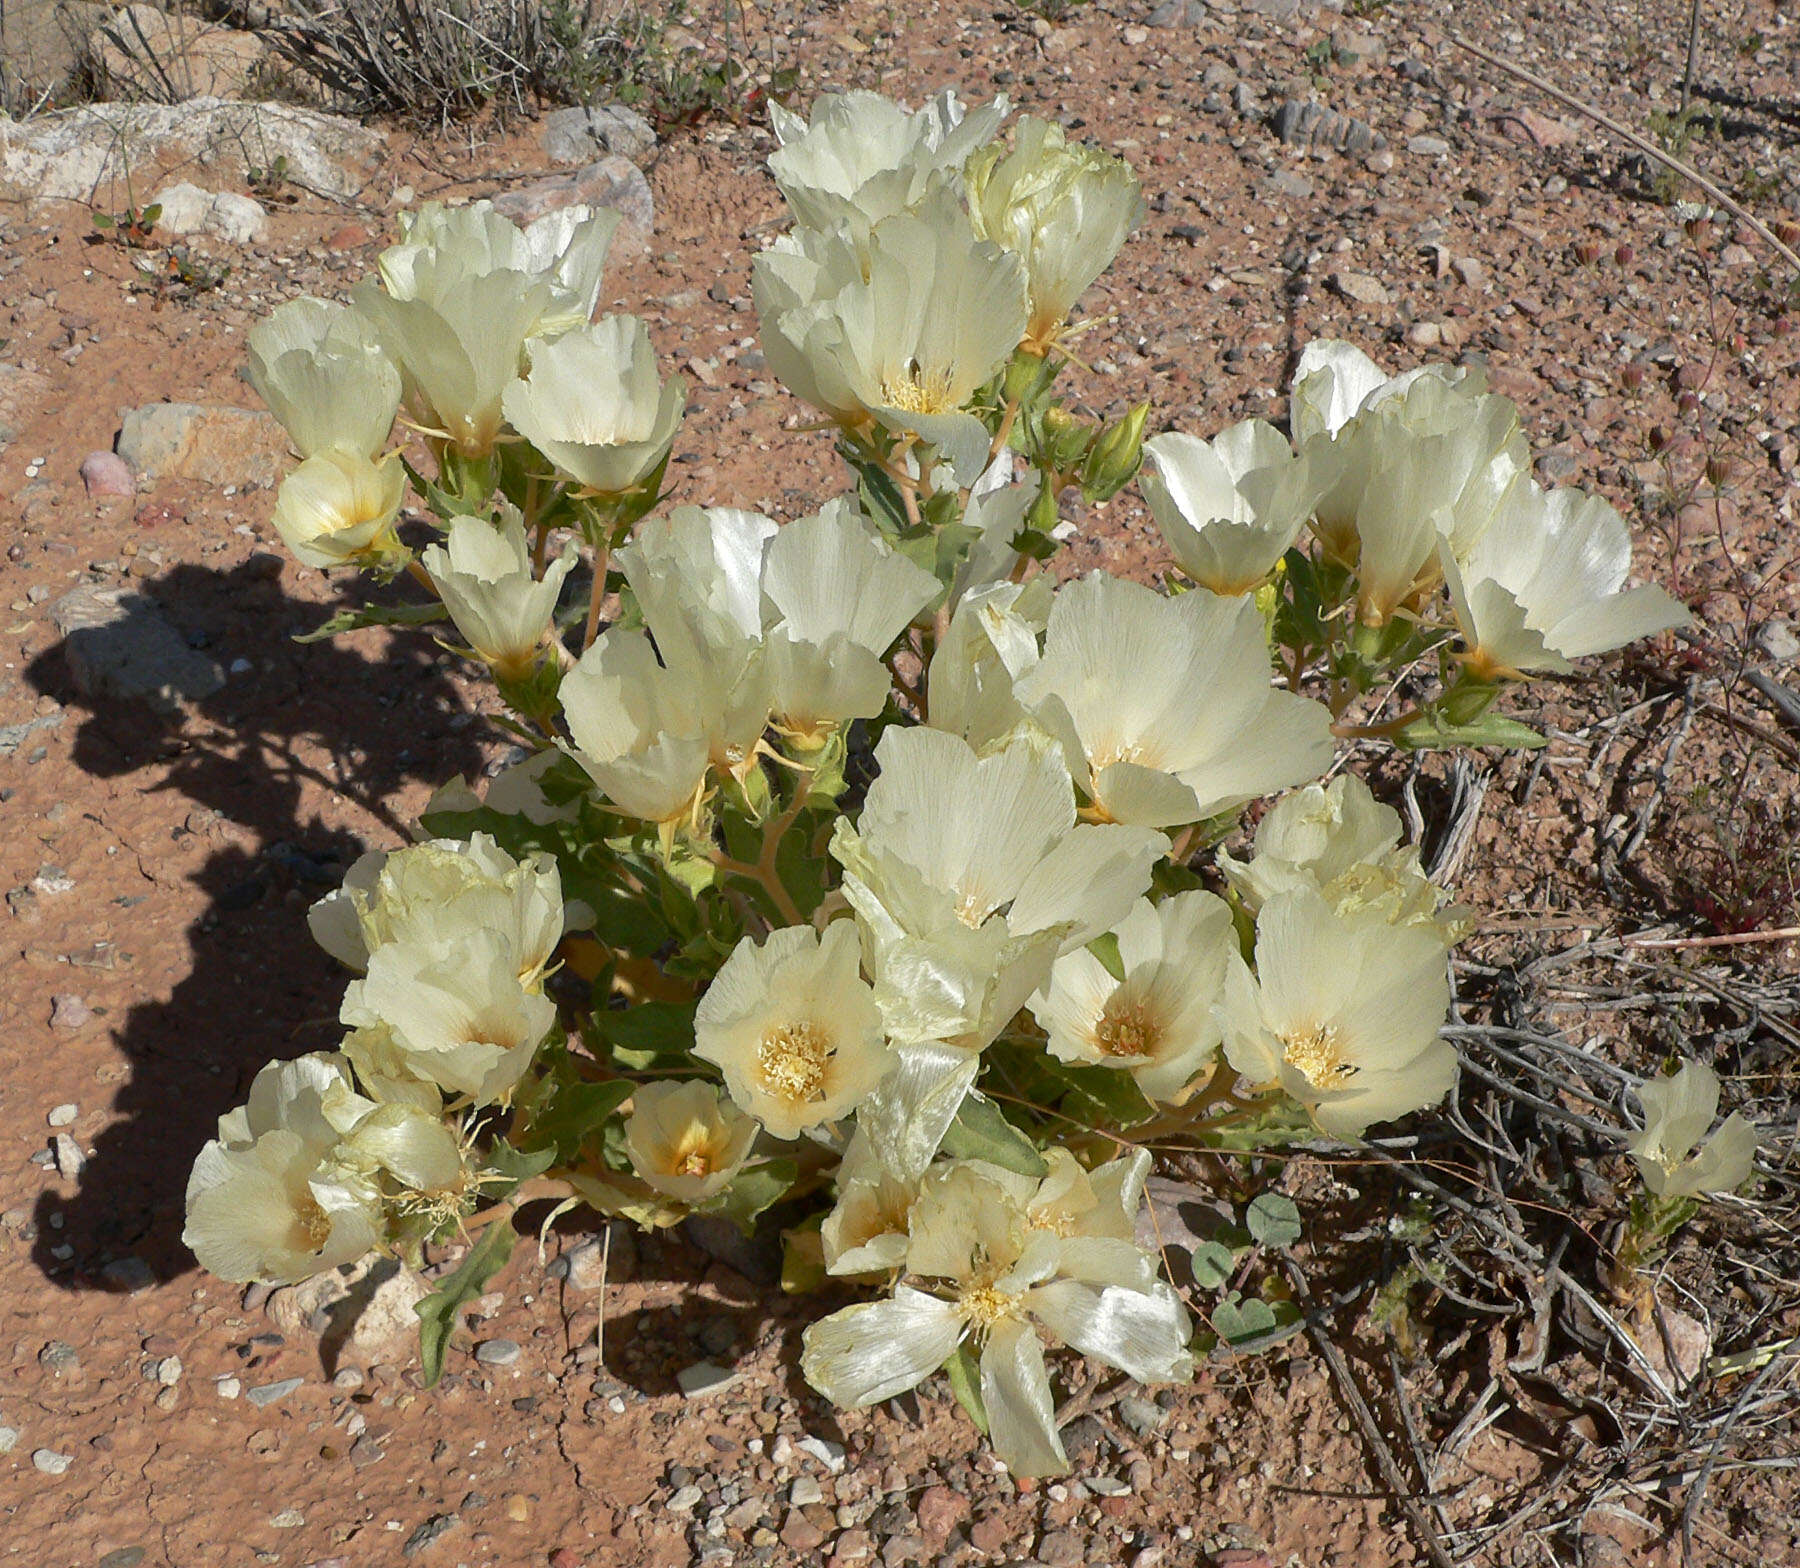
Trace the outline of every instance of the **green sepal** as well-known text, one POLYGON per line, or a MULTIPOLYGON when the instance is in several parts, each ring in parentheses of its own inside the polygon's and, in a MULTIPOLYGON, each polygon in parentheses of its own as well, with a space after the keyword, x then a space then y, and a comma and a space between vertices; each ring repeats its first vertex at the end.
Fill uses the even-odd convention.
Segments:
POLYGON ((961 1343, 944 1364, 943 1368, 955 1398, 977 1428, 985 1436, 989 1433, 989 1422, 980 1388, 979 1359, 974 1347, 966 1340, 961 1343))
POLYGON ((798 1166, 793 1159, 781 1158, 766 1161, 740 1171, 727 1187, 713 1198, 695 1206, 695 1212, 718 1216, 732 1222, 746 1237, 754 1231, 757 1216, 783 1198, 792 1188, 798 1176, 798 1166))
POLYGON ((1396 748, 1403 751, 1440 750, 1461 747, 1494 747, 1523 750, 1539 749, 1547 744, 1547 736, 1518 721, 1489 711, 1470 723, 1454 724, 1434 707, 1427 709, 1391 737, 1396 748))
POLYGON ((1108 931, 1101 934, 1086 944, 1086 950, 1096 958, 1114 981, 1123 984, 1126 974, 1116 933, 1108 931))
POLYGON ((507 1264, 517 1238, 511 1226, 511 1211, 496 1216, 459 1266, 441 1281, 436 1289, 415 1304, 413 1309, 420 1320, 420 1349, 426 1387, 434 1386, 441 1379, 449 1337, 458 1325, 458 1312, 484 1292, 490 1280, 507 1264))

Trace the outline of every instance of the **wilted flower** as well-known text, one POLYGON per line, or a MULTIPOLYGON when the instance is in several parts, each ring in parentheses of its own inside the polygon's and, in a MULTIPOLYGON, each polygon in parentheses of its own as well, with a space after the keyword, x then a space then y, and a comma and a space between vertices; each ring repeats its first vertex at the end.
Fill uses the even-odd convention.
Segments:
POLYGON ((385 573, 396 572, 409 554, 394 530, 407 486, 404 471, 397 462, 380 462, 332 446, 303 461, 284 478, 279 489, 271 521, 299 561, 319 568, 353 565, 385 573))
POLYGON ((1048 352, 1080 296, 1112 262, 1142 212, 1141 185, 1125 162, 1088 145, 1070 145, 1060 124, 1028 115, 1017 122, 1010 151, 991 145, 970 158, 966 172, 970 214, 976 234, 1020 255, 1026 266, 1031 305, 1024 341, 1036 353, 1048 352))
POLYGON ((384 943, 372 951, 366 976, 348 986, 340 1017, 351 1028, 386 1025, 415 1075, 480 1106, 507 1097, 527 1069, 557 1015, 554 1002, 520 983, 512 942, 501 932, 478 930, 449 941, 384 943))
POLYGON ((1421 870, 1417 846, 1403 845, 1400 813, 1375 799, 1367 784, 1358 776, 1344 773, 1327 784, 1312 784, 1283 796, 1264 816, 1256 831, 1254 857, 1243 863, 1220 850, 1217 863, 1245 908, 1253 915, 1277 893, 1304 887, 1315 888, 1341 913, 1377 908, 1393 923, 1434 923, 1450 942, 1466 930, 1469 912, 1461 906, 1440 907, 1448 895, 1421 870))
POLYGON ((837 1172, 838 1196, 834 1207, 821 1223, 821 1243, 827 1273, 835 1275, 873 1274, 898 1269, 904 1265, 908 1244, 908 1219, 920 1185, 920 1175, 896 1175, 888 1161, 880 1157, 866 1131, 859 1125, 844 1153, 837 1172))
POLYGON ((1686 1060, 1674 1074, 1645 1082, 1637 1092, 1647 1118, 1645 1128, 1628 1139, 1627 1147, 1650 1192, 1658 1198, 1669 1199, 1733 1192, 1752 1175, 1756 1145, 1755 1129, 1740 1115, 1734 1113, 1708 1135, 1718 1111, 1721 1084, 1714 1070, 1702 1063, 1686 1060))
POLYGON ((1657 585, 1624 588, 1631 556, 1630 530, 1604 499, 1569 488, 1544 492, 1523 472, 1514 479, 1478 537, 1463 551, 1442 547, 1442 568, 1466 650, 1461 656, 1478 679, 1522 678, 1530 671, 1569 672, 1573 659, 1617 648, 1634 639, 1688 624, 1688 611, 1657 585))
POLYGON ((1048 986, 1029 1005, 1047 1035, 1049 1050, 1060 1059, 1128 1071, 1148 1099, 1176 1102, 1192 1078, 1214 1057, 1221 1035, 1213 1010, 1220 999, 1227 963, 1238 945, 1230 909, 1210 892, 1179 893, 1157 906, 1141 899, 1115 931, 1123 980, 1116 978, 1093 952, 1085 948, 1066 953, 1053 965, 1048 986))
POLYGON ((1302 529, 1318 498, 1310 465, 1297 458, 1286 438, 1264 420, 1246 420, 1225 430, 1209 443, 1174 431, 1155 437, 1143 444, 1148 463, 1138 484, 1179 568, 1203 587, 1224 597, 1249 593, 1266 581, 1302 529))
POLYGON ((973 588, 958 601, 946 633, 934 651, 926 680, 930 725, 961 736, 980 754, 1019 738, 1052 746, 1055 742, 1019 703, 1014 683, 1040 659, 1039 642, 1053 602, 1054 585, 1046 575, 1019 585, 1005 580, 973 588))
POLYGON ((250 331, 247 341, 249 378, 304 460, 332 448, 371 459, 385 446, 401 400, 400 372, 384 355, 369 324, 357 313, 339 303, 304 297, 282 305, 250 331))
POLYGON ((840 818, 831 851, 844 867, 843 892, 862 920, 887 1030, 897 1042, 946 1041, 979 1050, 997 1035, 1045 980, 1056 954, 1089 940, 1121 918, 1148 886, 1152 864, 1169 848, 1165 836, 1140 827, 1077 825, 1068 773, 1056 753, 1017 743, 983 758, 958 736, 922 727, 885 730, 874 754, 880 768, 855 827, 840 818))
MULTIPOLYGON (((966 1340, 979 1347, 979 1380, 995 1454, 1017 1475, 1061 1474, 1069 1465, 1057 1431, 1040 1333, 1147 1383, 1184 1380, 1192 1373, 1188 1317, 1173 1289, 1155 1277, 1154 1262, 1128 1240, 1079 1232, 1066 1236, 1031 1222, 1038 1184, 981 1162, 963 1161, 930 1172, 910 1212, 909 1273, 930 1282, 928 1290, 900 1284, 891 1299, 851 1306, 807 1328, 802 1368, 811 1384, 839 1405, 863 1408, 912 1388, 944 1364, 966 1340)), ((1055 1171, 1046 1181, 1062 1186, 1067 1178, 1055 1171)))
POLYGON ((952 90, 945 90, 913 113, 876 93, 861 91, 823 95, 815 101, 810 122, 771 102, 771 117, 780 148, 768 159, 771 172, 801 226, 826 231, 842 221, 864 231, 886 217, 914 207, 933 189, 944 184, 954 188, 968 156, 993 136, 1008 110, 1004 97, 970 111, 952 90))
POLYGON ((342 1157, 342 1134, 372 1103, 357 1096, 339 1058, 315 1055, 263 1067, 253 1083, 248 1103, 219 1119, 219 1137, 202 1148, 187 1186, 184 1242, 210 1272, 227 1281, 293 1282, 360 1257, 380 1241, 384 1232, 379 1190, 372 1170, 342 1157))
POLYGON ((551 627, 562 583, 578 559, 572 545, 547 567, 541 581, 533 576, 531 554, 520 515, 510 508, 497 525, 479 517, 461 516, 449 520, 446 543, 427 547, 421 558, 454 623, 475 655, 490 665, 501 680, 520 680, 536 663, 551 627))
POLYGON ((566 477, 599 495, 618 496, 647 483, 665 461, 685 410, 685 390, 679 378, 659 381, 655 353, 644 324, 635 317, 615 315, 550 340, 535 340, 529 347, 530 368, 524 379, 507 386, 501 401, 507 420, 566 477))
POLYGON ((1335 911, 1320 892, 1304 887, 1274 895, 1256 917, 1256 977, 1236 954, 1229 959, 1219 1016, 1227 1060, 1254 1086, 1280 1089, 1308 1110, 1321 1129, 1338 1137, 1359 1137, 1368 1126, 1434 1104, 1455 1082, 1458 1060, 1454 1048, 1438 1036, 1449 1006, 1445 941, 1431 924, 1391 925, 1379 909, 1335 911))
POLYGON ((758 1133, 758 1124, 702 1079, 681 1081, 667 1080, 646 1083, 633 1091, 630 1113, 624 1119, 624 1135, 633 1170, 652 1190, 688 1204, 703 1202, 728 1186, 748 1155, 758 1133))
POLYGON ((1003 366, 1019 343, 1027 315, 1023 268, 1017 257, 975 237, 967 216, 953 199, 940 194, 914 212, 902 212, 875 226, 862 259, 843 240, 803 242, 758 257, 753 274, 770 366, 793 391, 848 428, 866 427, 872 422, 936 446, 960 484, 972 484, 987 466, 991 440, 986 427, 965 405, 1003 366))
POLYGON ((1062 587, 1050 612, 1042 658, 1014 684, 1018 700, 1061 741, 1071 773, 1103 820, 1162 828, 1195 822, 1322 773, 1335 749, 1327 711, 1314 701, 1271 688, 1261 615, 1250 599, 1227 600, 1201 590, 1169 598, 1139 584, 1097 573, 1062 587))
POLYGON ((778 928, 759 946, 751 936, 742 939, 701 998, 695 1017, 695 1054, 720 1066, 733 1100, 779 1138, 794 1138, 806 1129, 847 1115, 877 1084, 894 1063, 873 993, 859 973, 860 951, 854 923, 841 921, 828 925, 821 937, 809 925, 778 928))

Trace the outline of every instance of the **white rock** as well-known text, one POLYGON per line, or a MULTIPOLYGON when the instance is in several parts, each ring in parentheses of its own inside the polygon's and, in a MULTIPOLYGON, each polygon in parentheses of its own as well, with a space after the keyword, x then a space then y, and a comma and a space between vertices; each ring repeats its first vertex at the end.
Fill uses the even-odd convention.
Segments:
POLYGON ((155 226, 162 231, 177 236, 204 234, 214 236, 236 245, 245 245, 266 240, 268 233, 267 213, 260 204, 248 197, 230 192, 212 192, 186 182, 166 188, 153 199, 162 209, 155 226))
POLYGON ((55 1135, 54 1142, 55 1161, 59 1174, 66 1179, 73 1179, 79 1176, 86 1162, 86 1157, 79 1144, 67 1134, 59 1132, 55 1135))
POLYGON ((75 1103, 65 1102, 52 1108, 47 1117, 47 1124, 53 1128, 64 1128, 70 1126, 77 1119, 78 1107, 75 1103))

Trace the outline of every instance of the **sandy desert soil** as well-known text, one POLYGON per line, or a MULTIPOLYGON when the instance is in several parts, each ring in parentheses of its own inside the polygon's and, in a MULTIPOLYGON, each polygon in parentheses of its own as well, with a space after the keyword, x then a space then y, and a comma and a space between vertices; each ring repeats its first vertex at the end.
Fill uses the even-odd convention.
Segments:
MULTIPOLYGON (((491 194, 545 168, 529 127, 391 137, 387 160, 351 205, 300 194, 254 249, 213 248, 227 280, 186 300, 144 288, 80 203, 0 207, 0 361, 40 376, 0 457, 8 552, 0 573, 0 876, 6 981, 0 1000, 0 1427, 0 1561, 34 1565, 507 1565, 1129 1563, 1339 1568, 1427 1560, 1326 1364, 1308 1340, 1206 1366, 1194 1387, 1143 1402, 1073 1381, 1075 1478, 1033 1488, 998 1471, 941 1386, 868 1413, 833 1412, 797 1376, 798 1329, 815 1310, 768 1287, 765 1256, 681 1234, 614 1249, 603 1293, 575 1232, 521 1248, 429 1392, 404 1359, 338 1367, 294 1307, 205 1278, 178 1241, 191 1157, 264 1060, 329 1046, 342 978, 306 938, 302 913, 364 847, 397 844, 432 785, 498 765, 506 745, 480 717, 482 687, 429 640, 376 633, 297 646, 344 590, 284 555, 268 523, 272 491, 166 479, 112 500, 85 494, 81 460, 112 445, 124 409, 161 399, 256 406, 240 374, 244 330, 281 298, 344 289, 370 265, 404 199, 491 194), (77 690, 49 607, 82 584, 128 585, 227 673, 218 692, 170 713, 77 690), (704 1399, 683 1399, 674 1372, 705 1359, 736 1374, 704 1399)), ((1017 9, 849 0, 758 14, 813 92, 861 84, 916 98, 946 82, 1053 116, 1137 164, 1150 215, 1096 295, 1081 395, 1103 414, 1151 396, 1157 422, 1205 434, 1249 413, 1276 417, 1299 344, 1341 334, 1398 366, 1468 356, 1521 405, 1545 478, 1599 488, 1637 525, 1639 570, 1695 607, 1695 638, 1650 645, 1519 700, 1557 739, 1543 758, 1486 759, 1471 770, 1369 757, 1440 838, 1456 784, 1477 786, 1461 884, 1485 920, 1469 946, 1472 1019, 1533 959, 1584 947, 1570 982, 1531 995, 1531 1016, 1644 1073, 1672 1047, 1709 1051, 1759 1120, 1792 1129, 1798 953, 1792 941, 1625 956, 1607 940, 1651 928, 1699 937, 1794 925, 1795 713, 1767 694, 1796 682, 1797 301, 1776 257, 1726 218, 1691 236, 1615 140, 1455 50, 1458 27, 1641 128, 1677 100, 1684 7, 1584 3, 1207 6, 1155 27, 1143 4, 1075 5, 1052 27, 1017 9), (1284 143, 1274 126, 1284 99, 1326 104, 1382 143, 1284 143)), ((1795 1455, 1790 1361, 1724 1429, 1750 1379, 1705 1379, 1659 1407, 1599 1336, 1560 1331, 1526 1368, 1533 1323, 1518 1302, 1464 1310, 1424 1287, 1390 1334, 1356 1286, 1397 1268, 1387 1235, 1407 1196, 1384 1166, 1356 1161, 1304 1171, 1326 1321, 1434 1526, 1466 1561, 1606 1567, 1679 1561, 1683 1507, 1715 1435, 1720 1453, 1690 1527, 1693 1562, 1800 1563, 1790 1472, 1744 1465, 1795 1455)), ((800 514, 834 491, 837 465, 754 353, 748 261, 781 222, 759 123, 668 131, 647 171, 659 211, 653 240, 611 272, 608 306, 640 313, 692 392, 670 497, 800 514)), ((1771 220, 1800 217, 1800 21, 1761 0, 1711 6, 1700 73, 1726 118, 1690 151, 1771 220)), ((1711 1327, 1720 1353, 1779 1344, 1800 1329, 1800 1291, 1772 1220, 1740 1206, 1701 1222, 1668 1273, 1667 1300, 1711 1327)), ((1082 519, 1070 566, 1147 571, 1156 551, 1132 493, 1082 519)), ((1600 1158, 1568 1178, 1593 1226, 1618 1213, 1622 1166, 1600 1158)), ((1792 1212, 1792 1186, 1769 1180, 1767 1213, 1792 1212)))

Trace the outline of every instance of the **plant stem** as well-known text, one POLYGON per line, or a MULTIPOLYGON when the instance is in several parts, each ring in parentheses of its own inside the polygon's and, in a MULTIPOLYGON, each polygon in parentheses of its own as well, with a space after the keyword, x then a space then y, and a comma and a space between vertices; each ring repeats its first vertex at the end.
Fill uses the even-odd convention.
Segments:
POLYGON ((806 921, 779 876, 777 863, 781 841, 804 807, 807 791, 806 784, 798 784, 789 804, 780 816, 765 824, 762 843, 757 862, 752 865, 715 851, 709 857, 713 864, 722 871, 756 882, 768 896, 786 925, 801 925, 806 921))
POLYGON ((606 592, 606 582, 611 551, 610 546, 601 546, 596 548, 593 579, 582 645, 584 653, 596 640, 601 608, 606 592))
POLYGON ((1406 710, 1395 718, 1375 724, 1359 725, 1355 724, 1333 723, 1332 733, 1339 738, 1356 739, 1391 739, 1407 726, 1421 717, 1421 710, 1415 707, 1406 710))

